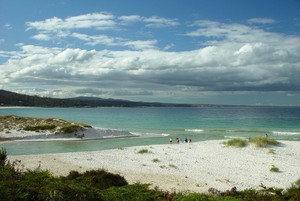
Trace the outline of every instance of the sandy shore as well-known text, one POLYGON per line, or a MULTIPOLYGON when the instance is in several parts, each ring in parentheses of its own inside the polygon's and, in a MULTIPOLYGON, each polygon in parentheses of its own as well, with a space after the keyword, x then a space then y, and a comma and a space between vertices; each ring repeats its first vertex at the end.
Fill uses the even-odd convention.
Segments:
POLYGON ((182 191, 205 192, 211 187, 221 190, 226 190, 235 186, 239 190, 250 188, 260 189, 261 185, 269 187, 287 188, 294 182, 300 178, 300 141, 282 141, 282 146, 278 147, 262 148, 258 149, 251 145, 244 148, 240 148, 224 147, 220 141, 204 141, 190 144, 173 144, 132 147, 121 149, 87 152, 79 152, 55 154, 27 155, 9 156, 9 161, 21 160, 24 168, 34 169, 40 164, 42 169, 47 169, 55 175, 67 175, 70 170, 76 170, 81 172, 86 170, 103 168, 111 172, 120 174, 130 183, 150 183, 153 187, 158 186, 160 189, 174 191, 182 191), (279 168, 279 172, 270 172, 272 166, 279 168), (137 153, 143 149, 147 150, 149 153, 137 153), (273 153, 269 152, 271 148, 273 153))

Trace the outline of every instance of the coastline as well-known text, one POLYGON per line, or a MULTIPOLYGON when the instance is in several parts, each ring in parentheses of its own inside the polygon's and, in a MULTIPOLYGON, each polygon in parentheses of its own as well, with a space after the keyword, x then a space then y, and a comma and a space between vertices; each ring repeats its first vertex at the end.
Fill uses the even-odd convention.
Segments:
POLYGON ((187 144, 172 144, 141 146, 99 151, 62 153, 56 154, 22 155, 17 155, 7 156, 10 161, 21 160, 20 167, 24 164, 24 170, 29 169, 34 169, 40 166, 41 169, 48 170, 55 176, 67 175, 72 170, 83 172, 87 170, 102 168, 125 177, 129 183, 146 183, 164 190, 182 192, 186 191, 197 192, 207 192, 209 188, 215 188, 219 190, 226 190, 236 187, 238 191, 250 188, 259 189, 263 186, 268 187, 287 188, 300 177, 300 141, 281 141, 282 146, 265 148, 258 149, 251 145, 244 148, 238 148, 226 147, 222 144, 223 140, 214 140, 212 141, 204 141, 187 144), (276 172, 269 171, 272 166, 278 167, 280 171, 276 172), (138 153, 142 150, 147 150, 146 153, 138 153))

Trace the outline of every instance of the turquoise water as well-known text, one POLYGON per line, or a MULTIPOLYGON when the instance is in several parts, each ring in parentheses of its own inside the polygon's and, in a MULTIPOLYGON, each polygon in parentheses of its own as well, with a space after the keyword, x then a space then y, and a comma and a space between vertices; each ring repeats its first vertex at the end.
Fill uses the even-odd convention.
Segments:
POLYGON ((0 145, 6 148, 9 154, 53 153, 62 152, 85 151, 99 150, 139 145, 156 144, 163 144, 168 143, 170 135, 174 139, 177 137, 181 139, 190 138, 194 141, 221 139, 226 139, 234 137, 249 137, 267 134, 273 138, 287 140, 300 140, 300 107, 217 107, 213 108, 209 107, 197 107, 193 108, 185 107, 144 107, 139 108, 0 108, 0 115, 6 115, 11 114, 23 116, 40 117, 56 117, 67 120, 86 123, 96 127, 126 130, 141 135, 138 138, 114 139, 68 142, 17 142, 3 143, 0 145))

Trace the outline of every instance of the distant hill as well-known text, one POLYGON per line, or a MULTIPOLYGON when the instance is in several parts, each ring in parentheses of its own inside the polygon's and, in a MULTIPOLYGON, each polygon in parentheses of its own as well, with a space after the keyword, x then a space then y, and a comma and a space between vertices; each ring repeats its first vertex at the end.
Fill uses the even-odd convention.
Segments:
POLYGON ((85 97, 67 98, 63 99, 43 97, 20 94, 4 90, 0 90, 0 106, 11 106, 46 107, 155 107, 166 107, 170 106, 185 107, 190 107, 193 105, 187 104, 175 104, 169 103, 137 102, 125 100, 111 99, 107 99, 91 97, 85 97))

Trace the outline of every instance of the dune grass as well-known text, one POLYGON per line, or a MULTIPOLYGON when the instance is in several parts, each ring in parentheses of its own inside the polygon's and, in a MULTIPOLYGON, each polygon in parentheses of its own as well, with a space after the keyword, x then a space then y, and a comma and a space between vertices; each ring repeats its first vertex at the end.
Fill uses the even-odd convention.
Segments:
POLYGON ((140 150, 136 153, 143 154, 149 153, 151 152, 147 149, 142 149, 140 150))
POLYGON ((157 163, 161 161, 157 158, 153 158, 155 159, 152 159, 152 162, 157 163))
POLYGON ((223 145, 234 147, 241 148, 247 146, 247 144, 248 144, 246 140, 239 138, 234 138, 236 139, 232 139, 222 143, 225 144, 223 145))
MULTIPOLYGON (((241 148, 247 146, 249 143, 255 145, 255 147, 260 148, 264 148, 272 146, 279 146, 280 144, 280 142, 279 142, 274 139, 267 137, 262 136, 258 136, 256 137, 252 137, 247 140, 239 138, 232 139, 222 143, 227 146, 241 148)), ((273 152, 274 154, 274 149, 273 152)), ((270 152, 271 154, 271 151, 270 152)))
POLYGON ((279 146, 280 144, 279 142, 274 139, 266 137, 260 136, 256 137, 249 138, 249 143, 255 144, 254 145, 258 148, 263 148, 271 146, 279 146))

